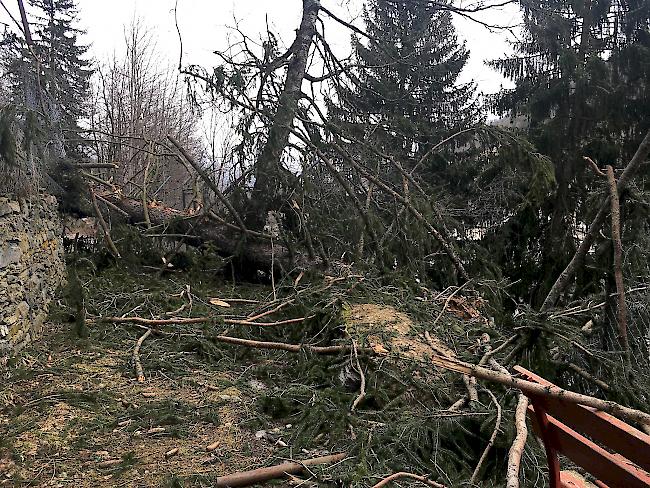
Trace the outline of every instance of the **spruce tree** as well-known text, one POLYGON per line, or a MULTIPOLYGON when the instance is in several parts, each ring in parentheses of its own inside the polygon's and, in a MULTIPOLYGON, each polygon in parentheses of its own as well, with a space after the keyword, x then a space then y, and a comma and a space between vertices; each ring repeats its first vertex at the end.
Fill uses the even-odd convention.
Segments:
POLYGON ((34 106, 33 101, 25 99, 32 94, 25 92, 25 87, 38 85, 44 94, 43 107, 50 122, 64 129, 73 130, 78 128, 78 122, 86 113, 86 106, 90 92, 91 62, 87 57, 88 47, 80 43, 79 36, 84 32, 75 26, 77 15, 77 11, 74 0, 34 0, 30 3, 38 12, 31 26, 34 45, 32 54, 22 40, 14 35, 8 34, 3 41, 5 51, 2 57, 3 67, 8 76, 13 102, 19 105, 34 106), (38 59, 40 74, 37 80, 34 66, 34 54, 38 59))
POLYGON ((364 14, 366 31, 372 38, 365 44, 358 39, 353 40, 355 62, 362 67, 355 88, 341 92, 342 111, 334 111, 359 135, 371 140, 385 151, 413 163, 433 145, 458 130, 468 127, 478 120, 478 112, 474 100, 474 84, 458 84, 459 76, 467 61, 469 54, 464 45, 459 43, 449 12, 441 11, 428 3, 415 0, 372 0, 366 6, 364 14))
MULTIPOLYGON (((394 164, 377 156, 369 147, 388 155, 420 181, 420 185, 430 194, 444 193, 447 199, 461 199, 473 177, 466 164, 469 159, 459 149, 468 139, 459 139, 421 161, 431 148, 452 134, 476 124, 482 118, 476 103, 474 84, 459 84, 459 77, 470 55, 463 43, 459 42, 449 13, 428 3, 415 0, 370 0, 365 7, 364 14, 366 38, 353 38, 353 63, 359 67, 353 77, 355 81, 348 88, 338 87, 337 98, 328 105, 332 121, 345 133, 366 142, 366 147, 353 143, 346 149, 384 181, 391 183, 393 187, 407 193, 412 204, 444 230, 440 214, 429 198, 417 193, 394 164), (455 164, 449 164, 453 152, 455 164)), ((393 201, 376 195, 379 212, 391 233, 396 227, 403 230, 382 241, 388 265, 412 263, 423 276, 426 268, 424 256, 436 252, 436 245, 423 226, 414 221, 408 212, 393 210, 393 201), (390 226, 396 219, 400 221, 395 228, 390 226)), ((353 185, 358 188, 368 184, 356 180, 353 185)), ((436 271, 441 275, 448 272, 442 268, 436 271)))
MULTIPOLYGON (((576 249, 581 229, 591 218, 603 191, 603 183, 588 170, 583 157, 588 155, 602 166, 609 164, 620 169, 627 163, 650 125, 650 99, 648 88, 650 57, 650 3, 646 0, 621 1, 617 0, 552 0, 545 2, 520 1, 525 26, 521 40, 514 44, 516 55, 491 63, 516 84, 515 89, 505 90, 496 97, 494 106, 501 114, 527 119, 527 134, 538 150, 552 159, 557 190, 538 213, 524 215, 510 227, 526 231, 517 235, 518 243, 528 249, 523 259, 529 261, 509 264, 535 270, 540 279, 521 283, 536 290, 534 301, 538 306, 576 249)), ((599 280, 598 271, 605 266, 595 261, 606 252, 597 250, 579 281, 576 293, 593 292, 599 280)))

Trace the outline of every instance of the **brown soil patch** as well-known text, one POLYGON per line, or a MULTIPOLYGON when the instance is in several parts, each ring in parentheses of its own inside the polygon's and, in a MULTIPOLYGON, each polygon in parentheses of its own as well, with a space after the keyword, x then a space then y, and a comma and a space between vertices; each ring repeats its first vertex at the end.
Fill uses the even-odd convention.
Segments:
MULTIPOLYGON (((20 365, 3 371, 3 387, 0 393, 0 486, 21 486, 94 488, 123 486, 152 487, 167 486, 172 477, 200 475, 212 477, 262 464, 274 454, 274 448, 267 440, 255 438, 255 432, 240 425, 249 416, 255 400, 250 391, 242 392, 227 383, 234 379, 228 372, 188 370, 172 376, 145 370, 148 379, 142 384, 135 381, 130 363, 131 350, 93 340, 89 350, 78 350, 72 343, 63 327, 50 325, 45 336, 28 348, 19 360, 20 365), (218 447, 209 453, 205 447, 218 441, 218 447), (165 453, 178 448, 176 455, 166 457, 165 453)), ((150 346, 145 342, 143 352, 150 346)))

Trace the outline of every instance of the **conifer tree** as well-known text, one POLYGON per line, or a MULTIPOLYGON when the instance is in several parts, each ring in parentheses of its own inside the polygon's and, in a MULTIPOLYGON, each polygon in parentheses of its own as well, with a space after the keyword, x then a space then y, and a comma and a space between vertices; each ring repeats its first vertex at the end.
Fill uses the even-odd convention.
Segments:
POLYGON ((31 25, 33 42, 33 54, 17 36, 8 34, 2 42, 6 49, 1 59, 4 69, 8 76, 13 102, 19 105, 34 106, 25 97, 29 96, 24 87, 38 85, 45 95, 42 108, 52 123, 64 129, 73 130, 78 127, 78 121, 85 115, 90 89, 90 78, 92 74, 91 62, 87 57, 88 46, 81 44, 78 36, 84 32, 75 26, 77 11, 74 0, 32 0, 31 5, 37 12, 31 25), (34 55, 40 68, 38 80, 34 69, 34 55))
POLYGON ((361 67, 356 87, 341 94, 342 111, 334 111, 349 127, 366 139, 371 132, 373 143, 380 145, 381 149, 413 163, 432 146, 455 131, 465 128, 476 122, 479 114, 474 101, 475 92, 473 84, 458 84, 459 76, 467 61, 469 54, 464 45, 458 41, 449 11, 441 11, 428 3, 415 0, 372 0, 366 5, 365 14, 366 31, 372 38, 365 44, 358 39, 352 40, 356 63, 361 67))
MULTIPOLYGON (((540 152, 550 157, 553 163, 557 190, 537 214, 528 214, 513 225, 518 231, 518 246, 525 242, 526 256, 541 279, 536 283, 526 281, 525 286, 537 288, 535 301, 538 305, 575 250, 582 226, 591 220, 595 205, 592 193, 602 194, 603 182, 593 176, 585 166, 584 156, 588 156, 603 166, 609 163, 618 169, 626 164, 650 125, 650 98, 648 90, 648 67, 650 63, 650 2, 643 0, 622 1, 616 0, 554 0, 543 2, 520 0, 524 21, 523 37, 515 45, 515 56, 495 61, 491 64, 516 83, 515 89, 502 91, 495 99, 495 108, 502 114, 526 119, 528 136, 540 152)), ((597 275, 585 273, 578 284, 583 292, 592 292, 599 279, 597 275)), ((587 268, 593 270, 602 265, 593 264, 587 268)), ((521 261, 514 266, 527 267, 521 261)))
MULTIPOLYGON (((477 106, 474 85, 459 83, 459 77, 470 55, 464 45, 458 40, 450 13, 425 2, 414 0, 370 0, 365 7, 364 14, 366 38, 353 38, 353 62, 358 68, 349 87, 338 87, 337 99, 329 103, 329 113, 334 124, 339 126, 343 132, 366 143, 365 147, 354 143, 346 149, 384 181, 408 195, 410 202, 443 229, 445 225, 439 212, 430 199, 418 194, 394 163, 413 174, 432 194, 444 192, 447 199, 461 199, 473 177, 472 172, 467 170, 468 155, 458 149, 468 140, 459 137, 455 142, 423 159, 431 148, 452 134, 476 124, 482 117, 477 106), (393 158, 393 164, 372 151, 376 150, 393 158), (449 163, 452 151, 455 157, 453 165, 449 163)), ((427 272, 424 256, 436 252, 436 245, 427 231, 402 208, 391 211, 393 201, 377 195, 378 211, 388 227, 387 236, 395 229, 390 223, 399 220, 397 227, 409 229, 381 239, 381 246, 389 265, 411 263, 423 274, 427 272)), ((369 184, 356 180, 353 186, 360 188, 369 184)), ((441 268, 436 272, 443 276, 448 270, 441 268)))

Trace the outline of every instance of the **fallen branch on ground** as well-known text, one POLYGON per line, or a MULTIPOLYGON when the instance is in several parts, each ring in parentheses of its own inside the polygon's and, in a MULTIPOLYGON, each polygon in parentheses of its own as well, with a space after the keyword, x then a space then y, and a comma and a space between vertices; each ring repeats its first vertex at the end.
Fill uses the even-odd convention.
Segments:
POLYGON ((200 317, 180 318, 158 319, 148 319, 140 317, 102 317, 101 320, 112 323, 133 323, 151 326, 182 324, 193 324, 204 323, 222 319, 224 324, 254 326, 276 326, 302 322, 315 317, 313 316, 302 317, 272 322, 256 322, 248 320, 231 319, 218 317, 200 317))
POLYGON ((489 395, 497 410, 497 414, 495 422, 495 426, 492 434, 487 445, 484 450, 478 462, 470 479, 470 485, 475 483, 483 463, 487 457, 488 454, 494 443, 500 427, 501 422, 502 410, 500 405, 498 401, 494 395, 490 390, 485 390, 489 395))
POLYGON ((332 455, 319 457, 297 462, 289 462, 274 466, 237 473, 217 478, 215 486, 217 488, 233 487, 232 488, 249 486, 270 480, 284 477, 291 474, 299 474, 303 472, 307 466, 311 466, 323 464, 332 464, 344 460, 347 456, 346 452, 332 455))
POLYGON ((151 329, 148 329, 137 341, 133 351, 133 358, 137 381, 142 384, 145 380, 143 368, 141 362, 139 352, 142 345, 144 341, 152 333, 151 329))
POLYGON ((432 487, 439 488, 445 488, 445 486, 436 482, 430 480, 426 477, 406 472, 399 472, 393 474, 382 480, 378 483, 372 486, 372 488, 381 488, 387 485, 393 481, 400 478, 406 478, 415 480, 432 487))
POLYGON ((506 488, 519 488, 519 474, 521 461, 528 433, 526 422, 526 415, 527 407, 529 402, 528 398, 524 393, 520 393, 518 397, 518 401, 515 414, 515 420, 516 436, 509 451, 506 479, 506 488))

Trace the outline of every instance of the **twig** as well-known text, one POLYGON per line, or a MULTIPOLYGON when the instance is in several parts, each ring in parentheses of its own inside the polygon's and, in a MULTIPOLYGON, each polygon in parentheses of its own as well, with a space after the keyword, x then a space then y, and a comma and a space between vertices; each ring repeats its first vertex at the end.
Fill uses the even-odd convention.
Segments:
POLYGON ((441 310, 434 321, 431 327, 435 327, 435 326, 442 316, 446 310, 447 307, 451 299, 462 289, 472 281, 470 280, 464 283, 451 293, 446 299, 442 309, 441 310))
POLYGON ((133 358, 137 381, 142 384, 145 380, 143 368, 141 363, 139 351, 145 339, 151 335, 151 329, 148 329, 137 341, 133 351, 133 358))
POLYGON ((115 245, 111 237, 109 229, 107 224, 105 221, 101 212, 94 193, 92 189, 89 189, 90 194, 92 203, 94 209, 99 223, 104 235, 105 240, 110 252, 115 258, 120 258, 120 254, 115 245))
POLYGON ((529 402, 528 397, 523 393, 518 394, 518 401, 515 414, 515 420, 516 436, 512 444, 508 454, 508 460, 506 480, 506 488, 519 488, 519 474, 521 461, 528 433, 526 422, 526 415, 527 407, 529 402))
POLYGON ((365 398, 366 392, 366 380, 365 375, 359 361, 358 355, 357 344, 355 340, 353 340, 352 343, 353 352, 356 364, 356 367, 360 375, 361 382, 360 386, 360 390, 359 394, 354 401, 351 407, 351 411, 354 411, 361 401, 365 398))
POLYGON ((597 165, 590 157, 584 156, 583 159, 585 160, 587 164, 597 176, 603 177, 607 177, 607 176, 597 165))
POLYGON ((493 432, 486 447, 481 456, 475 468, 470 480, 470 484, 474 484, 479 473, 481 467, 494 443, 500 427, 501 422, 502 410, 500 405, 498 401, 494 395, 491 391, 486 389, 486 391, 491 398, 497 410, 497 415, 493 432))
POLYGON ((372 486, 372 488, 381 488, 387 485, 393 481, 400 478, 407 478, 415 480, 420 482, 426 485, 436 488, 445 488, 445 486, 443 485, 428 479, 427 477, 413 474, 406 472, 397 472, 385 478, 378 483, 372 486))

